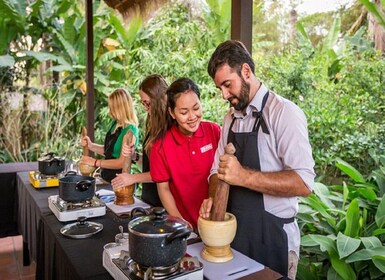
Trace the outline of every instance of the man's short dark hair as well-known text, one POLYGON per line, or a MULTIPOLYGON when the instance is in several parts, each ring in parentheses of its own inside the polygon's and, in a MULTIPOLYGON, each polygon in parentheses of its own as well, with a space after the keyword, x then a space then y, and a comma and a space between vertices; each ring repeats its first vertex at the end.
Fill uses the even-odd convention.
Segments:
POLYGON ((241 75, 241 68, 244 63, 247 63, 250 67, 254 74, 255 65, 250 54, 242 42, 235 40, 229 40, 220 44, 216 49, 212 55, 208 64, 208 72, 212 79, 214 78, 217 70, 224 64, 228 64, 231 68, 236 70, 239 75, 241 75))

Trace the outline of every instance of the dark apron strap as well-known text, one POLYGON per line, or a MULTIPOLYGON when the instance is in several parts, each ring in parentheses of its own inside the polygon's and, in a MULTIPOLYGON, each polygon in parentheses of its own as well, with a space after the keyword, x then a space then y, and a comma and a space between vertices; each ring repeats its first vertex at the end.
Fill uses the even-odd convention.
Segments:
MULTIPOLYGON (((114 159, 113 154, 114 147, 116 142, 120 135, 122 128, 122 127, 117 128, 112 134, 112 132, 113 124, 110 129, 107 133, 105 139, 104 145, 104 149, 105 159, 114 159)), ((117 173, 121 173, 123 169, 111 169, 103 168, 101 171, 101 177, 105 180, 109 182, 114 178, 115 178, 117 173)))

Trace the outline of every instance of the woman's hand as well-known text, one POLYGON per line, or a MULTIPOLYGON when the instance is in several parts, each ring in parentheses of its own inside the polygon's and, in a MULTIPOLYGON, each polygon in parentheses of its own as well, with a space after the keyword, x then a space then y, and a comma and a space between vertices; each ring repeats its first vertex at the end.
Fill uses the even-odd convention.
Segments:
POLYGON ((213 203, 213 201, 212 197, 208 197, 210 198, 204 200, 201 205, 199 212, 199 215, 203 218, 208 219, 210 218, 210 214, 213 203))
POLYGON ((93 151, 93 143, 88 136, 86 136, 81 139, 81 144, 83 147, 87 146, 89 150, 93 151))
POLYGON ((87 156, 82 156, 82 158, 81 158, 79 163, 85 164, 87 165, 94 166, 95 162, 95 159, 91 157, 87 156))
POLYGON ((114 191, 123 187, 132 185, 136 183, 134 180, 133 176, 132 174, 124 173, 120 173, 122 174, 117 174, 115 178, 111 181, 111 184, 114 190, 114 191))
POLYGON ((133 149, 134 151, 134 146, 133 144, 129 145, 128 145, 125 143, 123 143, 122 148, 122 152, 121 152, 124 157, 132 157, 132 154, 134 153, 133 149))

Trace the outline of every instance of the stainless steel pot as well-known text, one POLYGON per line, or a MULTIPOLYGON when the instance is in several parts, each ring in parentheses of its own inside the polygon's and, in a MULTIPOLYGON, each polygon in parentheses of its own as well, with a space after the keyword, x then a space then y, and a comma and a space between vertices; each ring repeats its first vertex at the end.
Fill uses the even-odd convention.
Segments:
POLYGON ((41 174, 50 175, 55 175, 64 171, 65 167, 65 159, 62 158, 55 155, 55 154, 51 152, 46 154, 45 154, 41 157, 38 160, 38 165, 39 171, 41 174))
POLYGON ((188 223, 182 219, 164 214, 166 209, 159 207, 154 207, 151 214, 142 208, 134 208, 131 213, 132 220, 128 223, 129 237, 129 250, 131 258, 140 265, 146 267, 167 267, 176 263, 185 255, 187 246, 187 240, 192 230, 188 223), (142 213, 142 216, 137 215, 142 213))
POLYGON ((69 202, 73 202, 73 203, 86 201, 92 199, 95 194, 95 177, 75 175, 70 174, 59 179, 59 197, 65 201, 69 202))

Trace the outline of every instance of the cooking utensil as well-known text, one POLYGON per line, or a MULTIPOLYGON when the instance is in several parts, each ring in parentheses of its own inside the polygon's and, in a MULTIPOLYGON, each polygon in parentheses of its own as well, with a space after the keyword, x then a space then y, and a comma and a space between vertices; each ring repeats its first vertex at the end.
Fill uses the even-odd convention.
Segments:
POLYGON ((99 232, 103 229, 103 225, 99 223, 94 222, 86 221, 86 217, 79 217, 76 223, 74 223, 68 224, 60 229, 60 233, 67 237, 73 238, 76 239, 81 239, 89 237, 99 232))
POLYGON ((131 212, 132 220, 128 223, 129 235, 129 250, 131 258, 140 265, 148 267, 159 267, 170 266, 178 262, 185 254, 187 245, 186 241, 192 230, 188 223, 181 218, 165 215, 165 208, 157 207, 153 208, 152 214, 142 208, 136 207, 131 212))
POLYGON ((43 154, 43 156, 38 159, 38 165, 39 171, 41 174, 50 175, 56 175, 59 173, 63 172, 65 168, 65 159, 62 158, 57 156, 52 152, 48 152, 50 153, 43 154))
MULTIPOLYGON (((214 199, 213 204, 211 215, 211 220, 216 221, 224 221, 227 206, 229 191, 229 184, 221 180, 218 180, 216 191, 214 199)), ((236 150, 235 149, 234 145, 232 143, 228 143, 225 147, 225 154, 234 155, 236 150)))
MULTIPOLYGON (((84 176, 92 176, 93 172, 95 171, 96 167, 82 163, 78 163, 80 164, 78 165, 80 173, 84 176)), ((89 156, 89 151, 88 144, 85 146, 83 146, 83 156, 89 156)), ((87 130, 84 126, 82 129, 82 137, 83 139, 86 135, 87 137, 87 130)))
MULTIPOLYGON (((129 205, 134 203, 134 198, 133 196, 135 188, 135 184, 133 184, 134 185, 120 187, 114 190, 115 194, 115 199, 114 203, 117 205, 129 205)), ((132 164, 131 156, 125 156, 123 162, 122 173, 126 173, 130 174, 131 170, 131 162, 132 164)), ((126 139, 126 144, 130 146, 132 145, 133 139, 133 134, 131 130, 128 130, 126 139)))
POLYGON ((119 244, 128 244, 129 233, 127 232, 123 232, 123 226, 121 225, 119 225, 119 231, 121 232, 115 235, 115 242, 119 244))
MULTIPOLYGON (((85 156, 88 156, 89 155, 88 142, 87 145, 83 146, 83 150, 82 154, 85 156)), ((82 138, 86 137, 87 135, 87 131, 86 127, 82 127, 82 138)))
POLYGON ((81 202, 86 201, 92 199, 95 194, 95 178, 88 176, 74 175, 70 174, 59 179, 59 197, 63 200, 69 202, 81 202))

